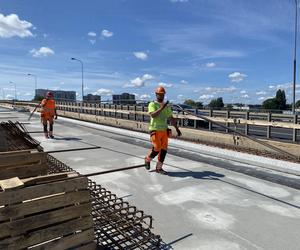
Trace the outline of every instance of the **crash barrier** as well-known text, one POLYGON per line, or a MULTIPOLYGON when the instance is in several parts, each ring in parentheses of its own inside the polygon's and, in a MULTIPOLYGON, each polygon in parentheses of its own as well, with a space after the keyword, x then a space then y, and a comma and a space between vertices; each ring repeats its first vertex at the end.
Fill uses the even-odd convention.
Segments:
MULTIPOLYGON (((213 124, 214 121, 236 129, 247 135, 255 135, 255 129, 259 128, 259 132, 257 129, 257 135, 267 139, 284 139, 286 141, 295 142, 299 141, 300 118, 297 114, 295 115, 272 113, 271 112, 265 113, 243 111, 206 110, 197 109, 189 110, 196 114, 209 117, 212 122, 207 122, 202 119, 189 114, 185 114, 179 110, 174 110, 174 116, 179 119, 179 125, 182 127, 229 133, 230 131, 226 130, 222 130, 213 124)), ((130 105, 102 104, 75 102, 57 102, 57 109, 64 112, 72 112, 80 114, 88 114, 97 116, 110 117, 118 119, 123 119, 144 122, 148 122, 150 118, 147 112, 147 106, 143 105, 130 105)), ((29 102, 14 102, 15 106, 21 107, 34 108, 37 103, 29 102)), ((12 106, 11 102, 2 103, 2 105, 12 106)))

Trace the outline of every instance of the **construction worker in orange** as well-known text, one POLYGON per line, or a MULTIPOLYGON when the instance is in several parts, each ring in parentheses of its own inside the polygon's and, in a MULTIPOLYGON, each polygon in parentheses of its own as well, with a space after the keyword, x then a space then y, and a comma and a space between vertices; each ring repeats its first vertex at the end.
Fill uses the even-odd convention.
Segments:
POLYGON ((48 139, 49 137, 53 139, 54 138, 53 133, 53 128, 54 118, 57 119, 57 114, 56 110, 54 97, 52 92, 47 92, 46 97, 46 98, 42 100, 40 105, 41 107, 41 122, 43 123, 44 133, 45 137, 48 139), (48 130, 48 122, 49 124, 49 133, 48 130))
POLYGON ((159 86, 155 91, 156 101, 150 102, 148 106, 148 112, 151 118, 149 127, 151 143, 152 143, 152 148, 148 155, 145 158, 145 167, 148 171, 150 168, 150 164, 151 160, 155 158, 158 154, 158 161, 156 165, 156 173, 164 174, 168 173, 163 169, 163 163, 165 159, 167 152, 168 142, 168 138, 171 137, 171 129, 168 129, 168 120, 170 120, 172 125, 175 127, 178 136, 182 135, 177 125, 176 119, 172 115, 172 110, 170 105, 167 104, 170 102, 164 102, 166 92, 163 86, 159 86))

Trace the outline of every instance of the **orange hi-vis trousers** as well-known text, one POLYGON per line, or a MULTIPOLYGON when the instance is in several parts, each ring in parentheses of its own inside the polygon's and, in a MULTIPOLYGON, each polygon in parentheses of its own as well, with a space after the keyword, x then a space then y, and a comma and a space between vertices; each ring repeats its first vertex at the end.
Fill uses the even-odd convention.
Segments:
POLYGON ((153 146, 151 151, 150 152, 147 157, 149 159, 147 160, 152 160, 154 158, 158 155, 158 161, 162 163, 164 162, 165 157, 167 153, 168 141, 168 131, 166 130, 162 130, 164 131, 152 131, 150 134, 151 141, 153 146))

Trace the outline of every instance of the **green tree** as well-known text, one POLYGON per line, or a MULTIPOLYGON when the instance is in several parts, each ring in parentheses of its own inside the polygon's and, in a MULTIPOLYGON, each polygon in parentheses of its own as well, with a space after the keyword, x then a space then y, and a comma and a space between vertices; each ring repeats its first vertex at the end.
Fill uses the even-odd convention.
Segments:
POLYGON ((191 99, 188 99, 184 101, 184 104, 194 107, 195 105, 195 101, 191 99))
POLYGON ((277 89, 276 96, 273 98, 271 98, 264 101, 262 105, 263 109, 281 110, 285 110, 287 108, 286 99, 285 91, 280 89, 278 91, 277 89))
POLYGON ((286 109, 286 98, 285 91, 280 89, 276 92, 276 94, 275 98, 278 104, 278 109, 282 110, 286 109))
POLYGON ((200 108, 198 109, 203 108, 203 103, 201 102, 195 102, 195 108, 200 108))
POLYGON ((276 98, 271 98, 266 100, 265 100, 262 105, 263 110, 264 109, 268 109, 273 110, 278 109, 278 100, 277 102, 276 98))
POLYGON ((300 100, 298 100, 295 104, 296 108, 300 108, 300 100))
POLYGON ((213 98, 209 104, 209 107, 214 108, 223 108, 224 106, 223 100, 222 97, 217 97, 219 98, 214 99, 213 98))
POLYGON ((191 106, 194 108, 203 108, 203 103, 201 102, 195 102, 195 101, 191 99, 188 99, 184 101, 184 104, 191 106))

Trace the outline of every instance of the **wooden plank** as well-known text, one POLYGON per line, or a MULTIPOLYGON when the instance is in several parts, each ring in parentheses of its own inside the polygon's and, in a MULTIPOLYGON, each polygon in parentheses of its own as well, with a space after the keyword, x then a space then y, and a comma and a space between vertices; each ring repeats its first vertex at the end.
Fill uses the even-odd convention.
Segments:
POLYGON ((41 199, 31 201, 4 207, 0 208, 0 222, 6 220, 7 220, 11 217, 19 217, 36 213, 46 210, 59 208, 61 207, 68 206, 75 203, 84 203, 90 201, 90 190, 84 190, 80 191, 59 194, 51 197, 47 196, 41 199))
POLYGON ((40 164, 32 165, 24 165, 13 167, 4 168, 0 168, 0 178, 1 180, 10 178, 14 177, 25 178, 46 174, 47 170, 47 165, 44 163, 40 164))
POLYGON ((74 176, 74 177, 79 175, 75 172, 63 172, 65 173, 50 174, 41 176, 29 177, 31 178, 20 179, 19 177, 15 177, 8 179, 0 180, 0 185, 3 190, 5 190, 14 189, 19 187, 32 185, 50 182, 51 181, 60 180, 69 177, 74 176))
POLYGON ((27 165, 35 163, 45 163, 46 161, 46 156, 47 154, 43 152, 37 152, 33 153, 29 153, 31 154, 25 153, 14 155, 0 155, 0 168, 3 166, 10 166, 27 165))
POLYGON ((19 188, 23 186, 24 186, 24 182, 22 181, 17 177, 13 177, 13 178, 6 179, 4 180, 0 180, 0 185, 2 189, 2 190, 15 189, 13 188, 19 187, 19 188))
POLYGON ((67 179, 62 181, 58 181, 45 184, 37 185, 19 189, 15 192, 14 190, 5 192, 0 192, 0 206, 3 205, 11 204, 33 199, 44 196, 52 195, 58 193, 69 192, 73 191, 77 189, 78 190, 87 189, 88 183, 88 179, 85 177, 80 177, 76 178, 67 179))
POLYGON ((77 231, 89 229, 93 227, 93 222, 91 216, 86 216, 88 217, 84 217, 66 222, 61 223, 57 225, 49 227, 43 229, 28 233, 19 238, 18 237, 14 238, 8 238, 0 240, 0 249, 8 249, 6 248, 15 249, 21 249, 41 243, 55 238, 70 234, 77 231))
POLYGON ((94 244, 95 248, 91 247, 90 249, 96 249, 96 243, 90 241, 93 241, 95 237, 94 234, 94 229, 89 229, 78 233, 63 237, 55 241, 50 242, 39 246, 34 247, 31 249, 38 250, 56 250, 67 249, 76 247, 76 249, 78 249, 77 247, 82 244, 90 242, 94 244))
POLYGON ((91 213, 91 204, 89 203, 79 205, 75 206, 71 206, 64 208, 31 216, 20 219, 13 220, 13 221, 0 224, 0 238, 11 236, 16 236, 38 228, 51 225, 80 217, 89 216, 91 213))
POLYGON ((15 151, 10 151, 0 152, 0 156, 5 155, 16 155, 20 154, 29 153, 32 151, 30 150, 19 150, 15 151))

